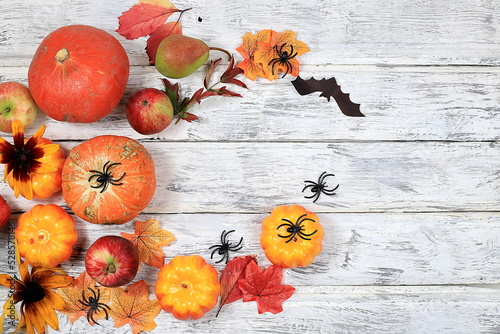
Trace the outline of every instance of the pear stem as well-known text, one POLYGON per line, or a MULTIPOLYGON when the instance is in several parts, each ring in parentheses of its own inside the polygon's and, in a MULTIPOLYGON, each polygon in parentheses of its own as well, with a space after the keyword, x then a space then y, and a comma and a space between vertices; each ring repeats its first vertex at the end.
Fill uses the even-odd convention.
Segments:
POLYGON ((209 50, 211 50, 219 51, 223 52, 228 55, 228 60, 230 61, 232 57, 232 55, 226 50, 221 48, 213 47, 209 47, 209 50))

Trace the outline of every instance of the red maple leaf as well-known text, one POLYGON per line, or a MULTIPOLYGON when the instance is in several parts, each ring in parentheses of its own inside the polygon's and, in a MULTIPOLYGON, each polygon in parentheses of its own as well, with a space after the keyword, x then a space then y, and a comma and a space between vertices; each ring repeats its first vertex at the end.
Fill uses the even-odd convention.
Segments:
POLYGON ((269 312, 275 314, 283 311, 282 303, 293 295, 295 288, 289 285, 283 285, 281 284, 283 276, 283 268, 274 264, 264 270, 254 261, 250 261, 246 267, 244 278, 238 280, 238 286, 243 294, 243 302, 253 301, 257 301, 258 313, 260 314, 265 312, 269 312))
POLYGON ((224 269, 221 273, 220 278, 221 287, 219 307, 216 315, 217 317, 222 307, 226 304, 228 304, 240 299, 244 296, 238 285, 238 281, 240 278, 244 278, 246 266, 252 261, 255 262, 255 256, 248 255, 246 256, 236 257, 229 261, 224 269))
POLYGON ((159 45, 163 39, 171 35, 182 34, 182 29, 180 24, 177 20, 176 22, 170 22, 162 25, 151 33, 147 41, 146 52, 149 58, 149 63, 154 66, 157 50, 159 45))
POLYGON ((176 12, 180 11, 167 0, 165 6, 154 5, 147 3, 140 3, 133 6, 119 17, 119 27, 117 32, 128 39, 134 39, 151 34, 153 32, 158 28, 165 23, 169 16, 176 12))

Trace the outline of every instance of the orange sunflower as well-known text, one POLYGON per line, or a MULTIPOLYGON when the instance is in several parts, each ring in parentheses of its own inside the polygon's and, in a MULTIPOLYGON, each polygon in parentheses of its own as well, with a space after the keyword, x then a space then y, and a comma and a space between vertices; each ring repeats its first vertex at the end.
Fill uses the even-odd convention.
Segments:
POLYGON ((34 198, 38 198, 42 199, 50 196, 61 189, 61 173, 65 158, 64 153, 60 145, 52 143, 48 138, 42 138, 45 131, 45 125, 41 126, 32 137, 26 140, 24 138, 24 128, 22 123, 18 120, 12 123, 12 128, 14 145, 10 144, 6 139, 0 137, 0 163, 5 164, 4 181, 7 180, 13 190, 16 198, 20 195, 30 200, 34 198))
POLYGON ((12 289, 13 293, 3 306, 4 312, 0 318, 0 328, 3 328, 4 317, 8 314, 10 318, 17 319, 18 315, 13 305, 21 302, 20 310, 21 318, 15 332, 24 326, 26 326, 28 334, 35 334, 35 330, 39 333, 45 333, 46 325, 51 326, 54 330, 58 330, 59 324, 55 310, 62 310, 65 305, 65 301, 55 292, 51 289, 70 286, 73 282, 74 278, 65 274, 63 270, 59 268, 46 269, 38 267, 33 267, 30 274, 27 263, 21 260, 16 246, 16 258, 21 278, 13 277, 7 274, 0 274, 0 284, 12 289))

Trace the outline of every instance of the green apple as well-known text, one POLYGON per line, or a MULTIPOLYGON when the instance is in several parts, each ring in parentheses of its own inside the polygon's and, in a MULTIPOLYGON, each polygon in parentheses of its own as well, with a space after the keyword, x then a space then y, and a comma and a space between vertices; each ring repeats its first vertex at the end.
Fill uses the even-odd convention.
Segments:
POLYGON ((182 35, 171 35, 162 40, 158 47, 156 55, 155 64, 157 70, 166 77, 176 79, 188 76, 199 68, 208 60, 210 49, 210 47, 201 40, 182 35))
POLYGON ((10 133, 12 130, 11 123, 19 119, 25 128, 33 123, 37 115, 38 108, 36 103, 32 97, 28 87, 18 82, 12 81, 0 83, 0 131, 10 133))

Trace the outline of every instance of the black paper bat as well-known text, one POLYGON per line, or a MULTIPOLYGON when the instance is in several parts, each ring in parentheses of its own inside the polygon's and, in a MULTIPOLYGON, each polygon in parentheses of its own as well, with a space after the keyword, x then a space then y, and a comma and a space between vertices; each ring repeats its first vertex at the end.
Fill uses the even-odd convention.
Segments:
POLYGON ((321 92, 320 96, 327 98, 329 102, 331 97, 333 97, 344 115, 354 117, 364 117, 365 115, 360 112, 360 104, 353 103, 350 99, 348 94, 342 92, 340 87, 337 83, 335 78, 325 79, 318 80, 313 77, 307 80, 303 80, 299 75, 292 83, 296 90, 301 95, 306 95, 317 91, 321 92))

